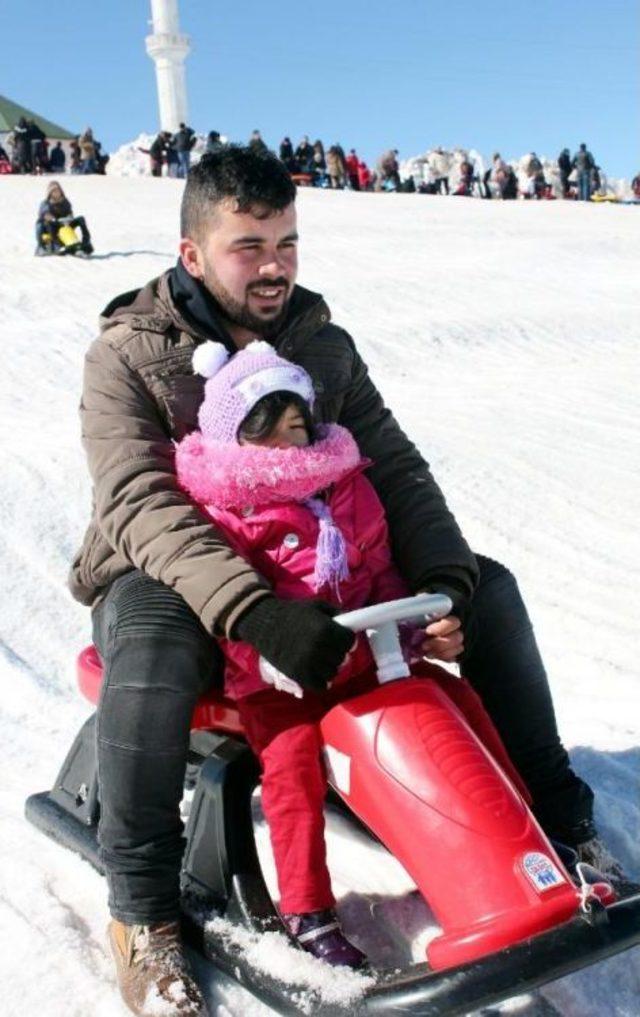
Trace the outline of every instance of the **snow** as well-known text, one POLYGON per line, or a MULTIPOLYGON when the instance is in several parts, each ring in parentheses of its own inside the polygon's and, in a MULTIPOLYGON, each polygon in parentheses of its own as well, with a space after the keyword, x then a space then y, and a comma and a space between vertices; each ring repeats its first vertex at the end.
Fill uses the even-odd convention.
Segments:
MULTIPOLYGON (((560 728, 575 766, 596 789, 598 823, 610 847, 635 877, 640 877, 640 717, 638 613, 640 409, 637 393, 640 235, 635 207, 551 203, 461 201, 417 196, 300 192, 301 282, 324 293, 337 321, 352 332, 390 406, 428 458, 472 547, 509 564, 518 577, 546 659, 560 728)), ((5 345, 1 450, 4 467, 0 514, 0 557, 3 585, 0 638, 2 784, 0 788, 0 981, 6 1015, 123 1017, 104 933, 108 918, 104 882, 88 865, 57 846, 23 821, 23 802, 29 793, 49 787, 88 709, 75 690, 73 656, 90 638, 89 614, 65 593, 65 573, 88 516, 91 497, 76 420, 83 358, 101 309, 115 294, 134 288, 171 265, 176 253, 180 181, 111 176, 67 179, 73 209, 87 216, 98 254, 90 261, 33 258, 33 220, 46 180, 4 177, 4 241, 0 255, 0 283, 5 345)), ((347 828, 341 816, 330 816, 329 857, 347 931, 358 934, 368 913, 379 919, 378 957, 415 956, 430 933, 430 918, 403 871, 381 849, 347 828)), ((636 950, 546 987, 543 993, 565 1017, 633 1017, 640 988, 640 951, 636 950)), ((195 962, 215 1015, 258 1017, 268 1011, 195 962)), ((258 827, 261 851, 269 867, 264 827, 258 827)))
POLYGON ((297 984, 302 984, 305 995, 300 997, 300 1003, 305 1012, 312 1006, 314 994, 319 994, 325 1003, 345 1007, 362 996, 364 992, 376 983, 373 978, 345 968, 335 970, 308 954, 300 955, 299 951, 290 945, 284 934, 269 932, 259 935, 217 917, 207 924, 207 931, 216 935, 224 942, 239 948, 255 970, 268 974, 285 984, 290 984, 293 975, 297 984))

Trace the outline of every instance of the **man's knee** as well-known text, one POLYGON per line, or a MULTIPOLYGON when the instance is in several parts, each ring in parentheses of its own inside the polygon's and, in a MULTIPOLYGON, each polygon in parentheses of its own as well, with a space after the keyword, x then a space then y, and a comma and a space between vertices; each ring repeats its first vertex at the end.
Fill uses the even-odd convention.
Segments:
POLYGON ((473 598, 473 607, 480 612, 488 610, 508 611, 514 608, 520 613, 524 606, 516 578, 511 571, 498 561, 482 556, 476 556, 479 568, 479 578, 478 585, 473 598))
POLYGON ((94 617, 94 637, 113 683, 141 687, 152 685, 157 691, 161 687, 183 692, 200 692, 209 685, 214 676, 219 653, 214 640, 205 630, 197 616, 178 593, 144 573, 135 570, 115 580, 104 601, 96 610, 94 617))

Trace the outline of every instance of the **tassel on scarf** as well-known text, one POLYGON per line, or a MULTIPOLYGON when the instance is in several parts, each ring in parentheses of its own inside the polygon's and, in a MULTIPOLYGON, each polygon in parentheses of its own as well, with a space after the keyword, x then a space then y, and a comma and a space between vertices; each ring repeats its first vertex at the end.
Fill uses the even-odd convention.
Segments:
POLYGON ((313 512, 319 523, 319 533, 316 549, 316 560, 313 578, 314 591, 318 592, 325 584, 330 586, 339 601, 340 599, 339 583, 349 577, 349 573, 346 544, 342 532, 334 523, 329 507, 322 499, 313 497, 305 500, 304 504, 313 512))

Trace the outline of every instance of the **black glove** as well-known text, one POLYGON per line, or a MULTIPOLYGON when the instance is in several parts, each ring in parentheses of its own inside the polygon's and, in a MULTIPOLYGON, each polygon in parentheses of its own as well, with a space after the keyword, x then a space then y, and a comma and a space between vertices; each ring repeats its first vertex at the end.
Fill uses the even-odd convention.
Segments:
POLYGON ((423 588, 429 593, 437 593, 444 594, 449 597, 453 605, 451 614, 460 620, 463 630, 467 621, 471 605, 472 589, 467 582, 457 576, 447 575, 439 576, 435 575, 428 578, 423 588))
POLYGON ((335 675, 356 638, 353 632, 331 620, 338 610, 331 605, 319 600, 282 600, 272 596, 267 596, 251 605, 234 626, 233 637, 251 644, 270 664, 305 688, 318 692, 326 689, 328 683, 335 675))

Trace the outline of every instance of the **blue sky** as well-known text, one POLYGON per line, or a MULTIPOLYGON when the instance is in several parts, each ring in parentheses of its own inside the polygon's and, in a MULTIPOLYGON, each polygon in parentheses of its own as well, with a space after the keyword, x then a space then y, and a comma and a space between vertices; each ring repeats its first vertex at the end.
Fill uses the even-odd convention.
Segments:
MULTIPOLYGON (((356 149, 370 162, 386 147, 397 147, 404 158, 436 145, 474 147, 487 155, 497 149, 508 159, 532 150, 553 157, 566 145, 573 151, 585 140, 607 173, 630 177, 640 170, 640 62, 638 58, 640 3, 636 0, 421 0, 239 0, 234 4, 212 0, 180 0, 181 28, 192 37, 192 52, 187 61, 189 120, 198 131, 218 130, 233 140, 244 140, 256 126, 274 147, 286 133, 296 142, 304 133, 356 149)), ((91 125, 107 150, 159 126, 153 66, 143 47, 151 11, 148 0, 29 0, 21 5, 0 0, 2 51, 0 92, 75 131, 91 125)))

